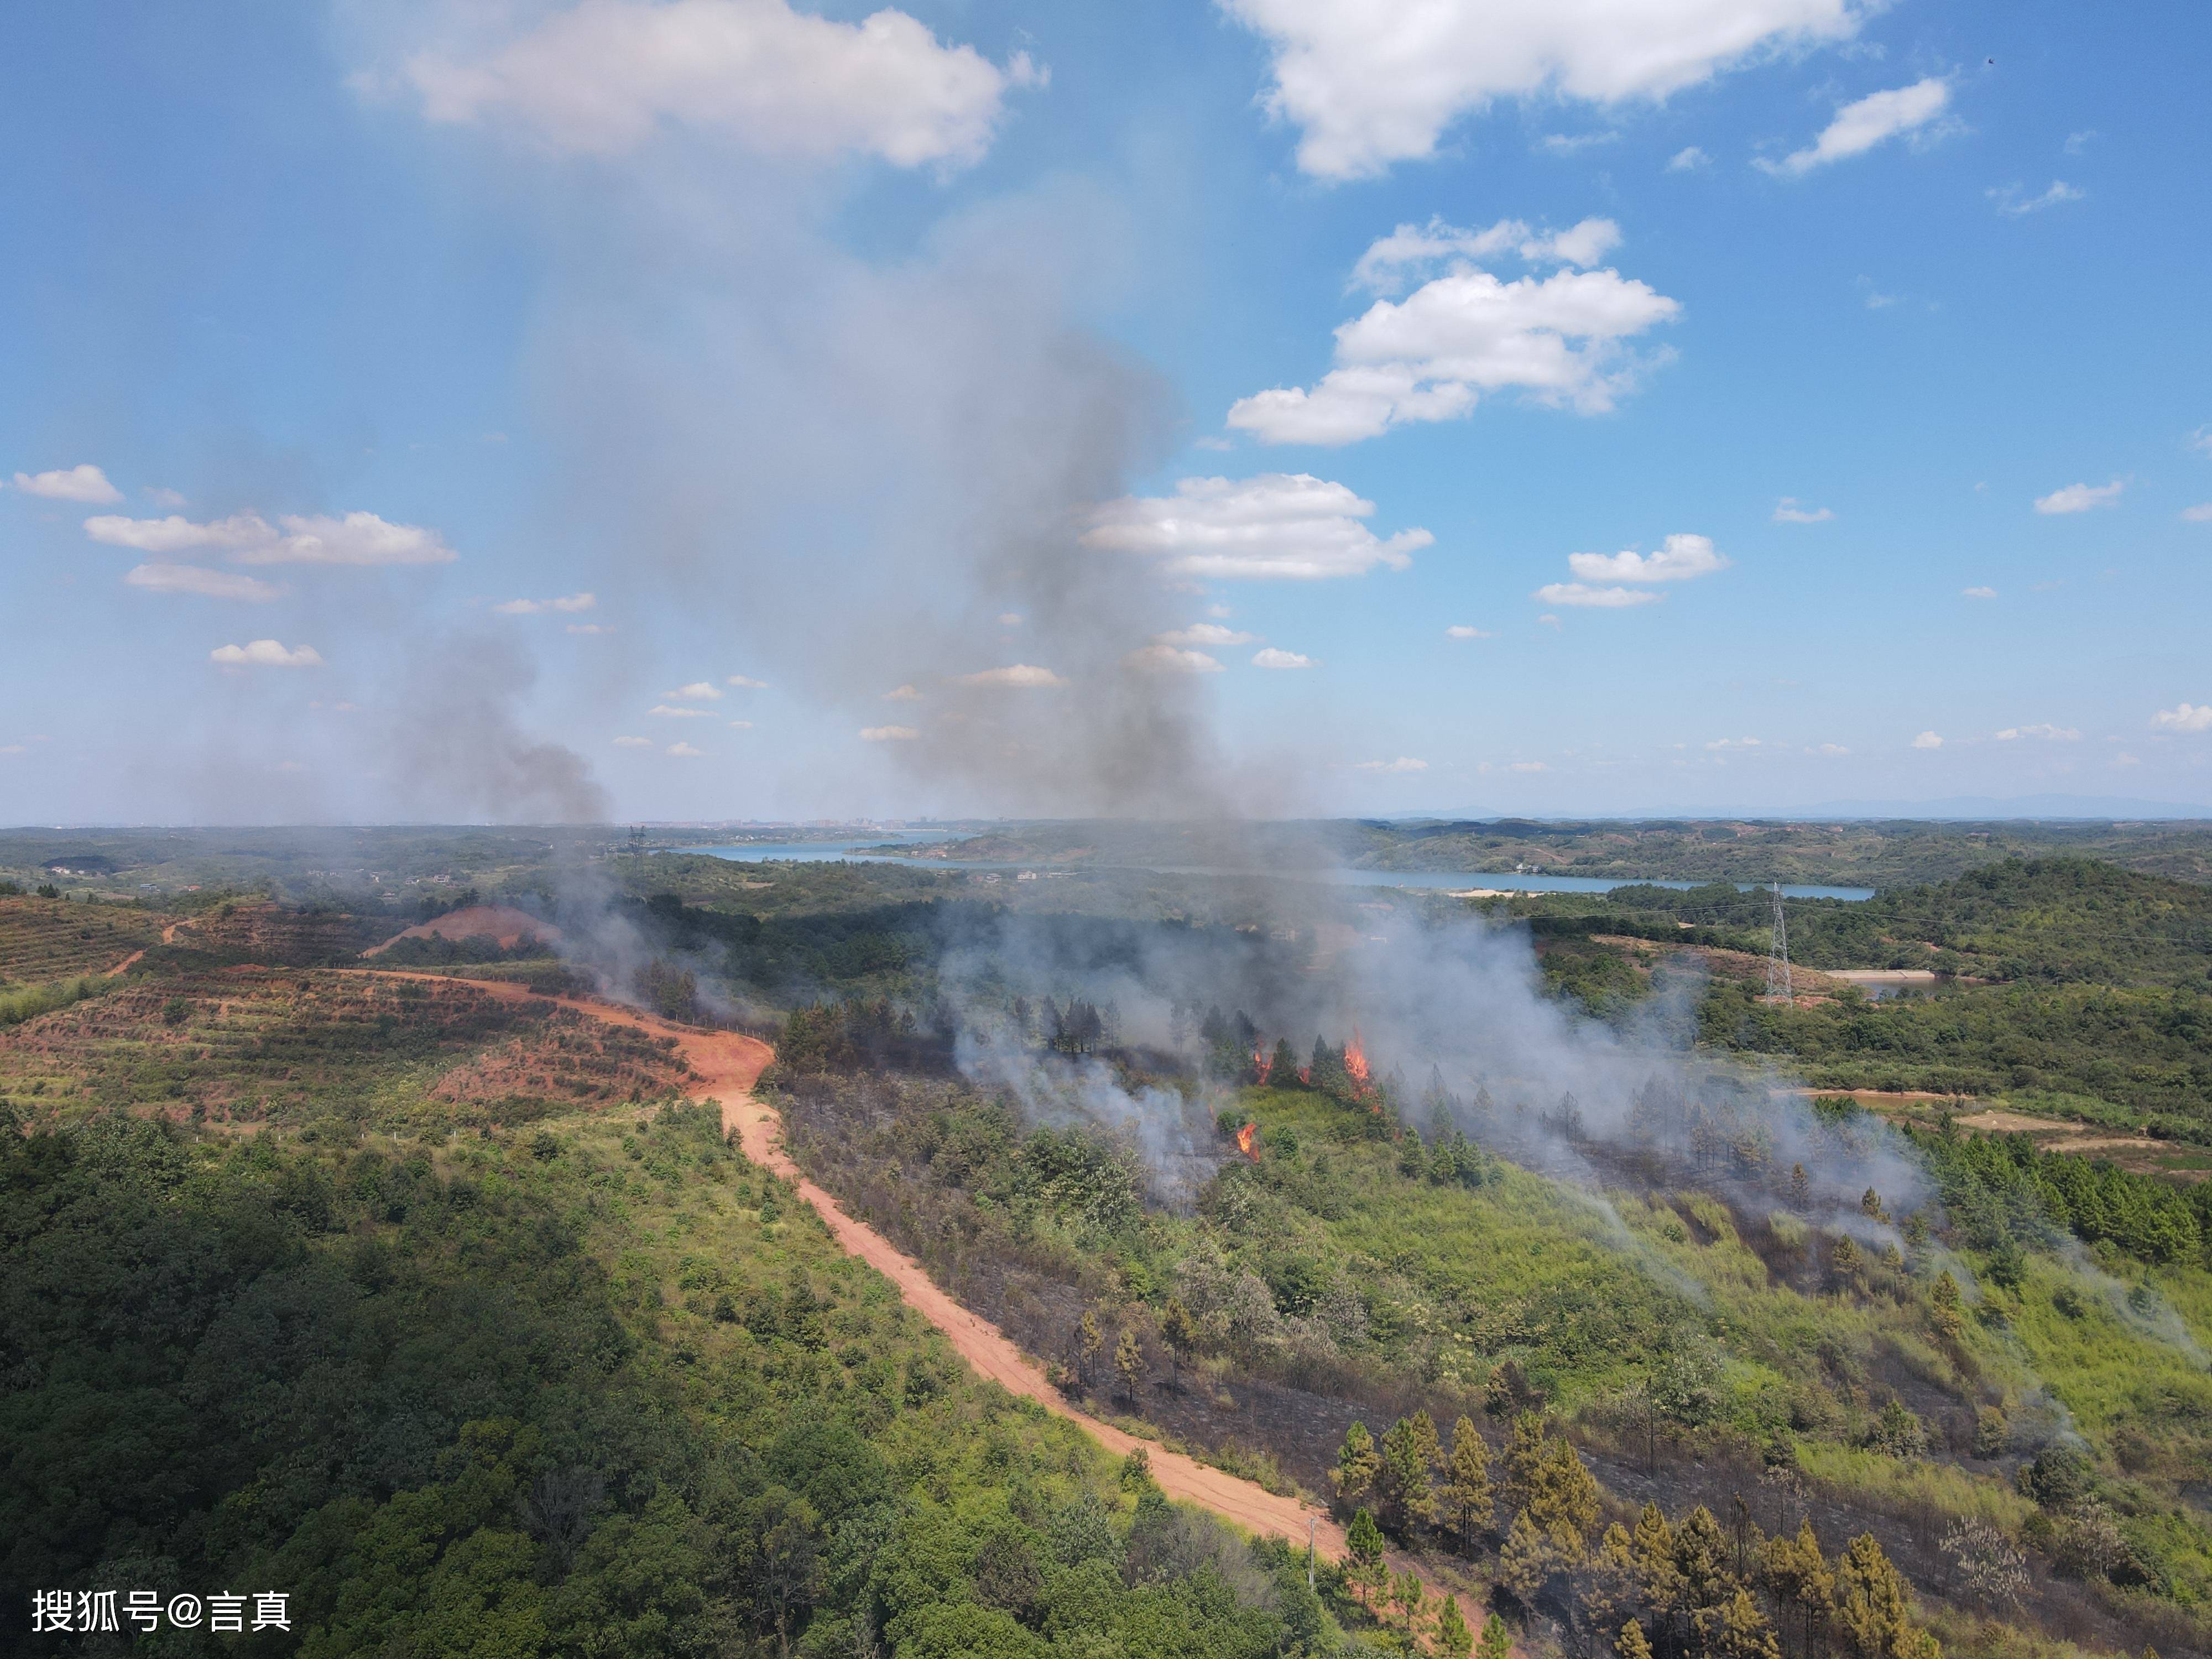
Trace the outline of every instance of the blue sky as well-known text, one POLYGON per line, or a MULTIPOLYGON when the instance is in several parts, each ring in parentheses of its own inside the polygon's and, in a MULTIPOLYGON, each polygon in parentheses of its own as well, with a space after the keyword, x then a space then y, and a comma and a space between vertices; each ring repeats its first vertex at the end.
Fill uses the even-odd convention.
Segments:
POLYGON ((0 819, 46 821, 899 816, 933 812, 1784 810, 1825 801, 2067 795, 2212 805, 2212 409, 2204 9, 1792 0, 1476 1, 793 8, 779 0, 13 9, 0 27, 0 135, 11 158, 0 238, 0 819))

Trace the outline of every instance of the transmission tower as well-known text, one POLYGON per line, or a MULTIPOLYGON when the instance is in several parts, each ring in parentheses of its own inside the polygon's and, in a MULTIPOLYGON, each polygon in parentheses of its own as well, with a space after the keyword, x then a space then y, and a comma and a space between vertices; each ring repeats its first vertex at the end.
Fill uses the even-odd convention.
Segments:
POLYGON ((1787 945, 1786 927, 1783 894, 1777 881, 1771 887, 1772 902, 1770 950, 1766 967, 1765 991, 1768 998, 1793 1000, 1793 994, 1787 945))

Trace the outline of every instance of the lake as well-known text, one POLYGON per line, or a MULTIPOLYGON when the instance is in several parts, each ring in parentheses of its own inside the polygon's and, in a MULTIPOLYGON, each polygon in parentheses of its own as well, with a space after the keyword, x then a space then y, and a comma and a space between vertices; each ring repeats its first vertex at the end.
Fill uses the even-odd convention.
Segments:
MULTIPOLYGON (((1164 874, 1285 878, 1318 880, 1357 886, 1450 890, 1478 889, 1516 892, 1606 892, 1620 886, 1645 884, 1686 890, 1701 884, 1683 880, 1641 881, 1506 872, 1460 871, 1398 871, 1343 868, 1273 871, 1177 866, 1083 866, 1085 871, 1129 868, 1164 874)), ((675 850, 744 863, 838 860, 911 865, 920 867, 984 870, 1053 870, 1055 866, 1006 860, 917 859, 865 850, 890 846, 923 846, 952 838, 944 834, 880 833, 860 838, 691 847, 675 850)), ((1863 901, 1875 896, 1872 888, 1784 884, 1783 892, 1788 897, 1863 901)), ((1752 890, 1759 884, 1738 883, 1740 890, 1752 890)))

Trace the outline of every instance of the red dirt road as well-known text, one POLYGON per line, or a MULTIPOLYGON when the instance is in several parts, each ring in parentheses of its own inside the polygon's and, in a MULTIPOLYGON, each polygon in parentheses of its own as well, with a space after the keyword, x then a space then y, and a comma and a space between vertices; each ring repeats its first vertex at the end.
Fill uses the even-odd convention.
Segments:
MULTIPOLYGON (((719 1103, 726 1133, 734 1132, 746 1157, 789 1182, 823 1220, 842 1247, 892 1281, 907 1304, 937 1327, 978 1374, 1079 1425, 1113 1453, 1145 1449, 1155 1479, 1167 1496, 1203 1507, 1254 1533, 1303 1541, 1310 1534, 1326 1559, 1339 1559, 1346 1550, 1346 1529, 1325 1511, 1133 1436, 1073 1407, 1047 1379, 1043 1372, 994 1326, 957 1303, 882 1235, 844 1212, 832 1196, 805 1176, 781 1146, 780 1118, 750 1091, 774 1056, 769 1044, 741 1034, 697 1030, 606 1002, 563 998, 562 1004, 605 1020, 676 1039, 701 1080, 697 1093, 719 1103)), ((384 976, 469 985, 511 1000, 535 994, 519 983, 376 969, 384 976)), ((1476 1597, 1460 1594, 1462 1613, 1477 1629, 1486 1612, 1476 1597)), ((1416 1570, 1413 1558, 1391 1551, 1385 1559, 1395 1571, 1416 1570)), ((1428 1580, 1432 1596, 1442 1588, 1428 1580)))

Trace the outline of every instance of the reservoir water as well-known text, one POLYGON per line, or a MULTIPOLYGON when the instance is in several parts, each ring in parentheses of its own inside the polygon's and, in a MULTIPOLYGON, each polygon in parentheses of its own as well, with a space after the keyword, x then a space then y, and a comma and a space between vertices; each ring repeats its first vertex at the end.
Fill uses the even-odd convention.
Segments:
MULTIPOLYGON (((1167 865, 1115 866, 1085 865, 1085 871, 1121 868, 1137 869, 1154 873, 1218 876, 1269 876, 1369 887, 1508 892, 1606 892, 1620 886, 1645 884, 1686 890, 1700 884, 1678 879, 1644 881, 1492 871, 1401 871, 1351 868, 1252 870, 1167 865)), ((953 838, 945 834, 880 833, 860 838, 690 847, 675 850, 742 863, 839 860, 971 870, 1052 870, 1051 865, 1009 860, 918 859, 873 850, 889 846, 921 847, 953 838)), ((1782 890, 1786 897, 1863 901, 1875 896, 1871 888, 1784 884, 1782 890)), ((1740 890, 1751 890, 1757 884, 1737 883, 1740 890)))

